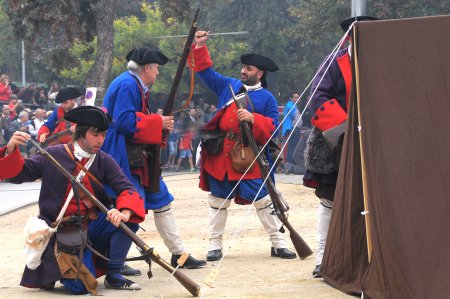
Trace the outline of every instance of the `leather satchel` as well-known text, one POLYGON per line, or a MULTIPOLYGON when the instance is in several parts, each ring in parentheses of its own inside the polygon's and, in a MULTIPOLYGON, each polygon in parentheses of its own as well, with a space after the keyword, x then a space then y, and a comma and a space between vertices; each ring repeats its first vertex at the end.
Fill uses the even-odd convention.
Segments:
POLYGON ((88 240, 88 231, 86 226, 79 227, 75 225, 68 225, 66 226, 60 226, 56 233, 56 240, 58 249, 64 252, 72 254, 78 254, 83 247, 85 247, 88 240))
POLYGON ((143 153, 142 146, 138 144, 135 144, 127 143, 126 147, 127 155, 128 160, 130 168, 136 168, 141 167, 144 165, 145 161, 144 155, 143 153))
MULTIPOLYGON (((230 152, 231 164, 232 168, 236 171, 240 173, 244 173, 249 167, 255 158, 255 156, 252 149, 248 146, 243 146, 241 143, 237 142, 230 152)), ((249 170, 250 172, 253 167, 254 167, 254 163, 249 170)))
POLYGON ((223 131, 219 130, 206 130, 200 129, 201 142, 201 146, 207 150, 209 154, 214 155, 221 153, 223 149, 224 140, 225 138, 225 134, 223 131))

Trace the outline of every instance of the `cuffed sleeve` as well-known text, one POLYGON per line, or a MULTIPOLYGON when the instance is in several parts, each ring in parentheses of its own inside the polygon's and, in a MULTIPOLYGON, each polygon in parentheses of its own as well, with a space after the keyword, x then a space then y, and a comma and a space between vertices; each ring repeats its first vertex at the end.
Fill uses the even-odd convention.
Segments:
POLYGON ((136 112, 136 129, 133 136, 131 142, 139 144, 161 144, 162 140, 162 117, 158 114, 145 114, 140 112, 136 112))
POLYGON ((116 207, 119 211, 123 209, 128 209, 133 212, 128 222, 138 223, 143 222, 145 218, 145 214, 144 203, 142 198, 137 191, 129 189, 131 190, 126 190, 121 193, 118 197, 116 203, 116 207))
POLYGON ((210 57, 210 55, 207 47, 205 44, 204 46, 199 48, 195 48, 196 45, 192 45, 191 52, 193 53, 194 57, 194 71, 196 72, 200 72, 204 70, 213 66, 213 63, 210 57))
POLYGON ((341 107, 336 99, 331 99, 320 106, 316 111, 311 121, 313 125, 322 131, 326 131, 327 130, 343 123, 347 118, 347 114, 342 107, 341 107))
POLYGON ((267 117, 257 113, 253 113, 254 117, 254 124, 252 129, 254 137, 258 144, 265 144, 266 142, 271 136, 275 129, 275 126, 273 118, 267 117))
POLYGON ((41 126, 37 134, 37 139, 39 140, 41 135, 43 134, 50 133, 50 130, 45 124, 41 126))
POLYGON ((18 147, 11 153, 5 157, 7 148, 6 146, 0 149, 0 180, 12 178, 18 176, 21 172, 24 166, 24 160, 20 154, 20 151, 18 147))

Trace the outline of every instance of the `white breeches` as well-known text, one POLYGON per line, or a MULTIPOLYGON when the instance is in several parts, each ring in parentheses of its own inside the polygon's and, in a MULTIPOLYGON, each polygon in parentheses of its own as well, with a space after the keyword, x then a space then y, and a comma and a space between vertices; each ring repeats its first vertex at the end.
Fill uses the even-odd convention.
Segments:
MULTIPOLYGON (((223 247, 222 241, 228 214, 227 208, 230 206, 231 200, 226 200, 209 194, 208 197, 210 206, 209 213, 209 221, 210 219, 209 228, 210 234, 208 251, 222 249, 223 247)), ((267 196, 254 203, 258 217, 263 225, 264 229, 268 234, 273 247, 278 249, 281 248, 287 248, 286 243, 279 229, 281 228, 282 224, 278 217, 273 212, 273 207, 270 198, 267 196)))
POLYGON ((324 253, 326 242, 330 221, 333 204, 333 201, 329 200, 321 198, 318 210, 317 234, 317 240, 318 244, 316 254, 316 265, 321 265, 324 253))
POLYGON ((159 209, 153 211, 154 213, 155 226, 156 226, 158 232, 171 253, 177 255, 181 254, 186 251, 183 245, 181 240, 173 211, 170 204, 159 209))
POLYGON ((257 214, 260 220, 263 225, 264 229, 269 235, 269 239, 273 247, 277 249, 284 248, 288 248, 282 234, 279 230, 282 226, 282 222, 279 219, 274 213, 273 205, 270 199, 269 195, 268 195, 253 203, 256 209, 257 214))

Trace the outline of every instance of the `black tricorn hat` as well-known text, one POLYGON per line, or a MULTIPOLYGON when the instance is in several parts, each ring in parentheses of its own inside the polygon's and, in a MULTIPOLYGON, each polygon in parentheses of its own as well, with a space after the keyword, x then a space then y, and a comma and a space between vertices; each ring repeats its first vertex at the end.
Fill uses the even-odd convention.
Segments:
POLYGON ((103 131, 107 130, 111 122, 111 116, 105 112, 101 109, 93 106, 80 106, 69 111, 65 114, 64 119, 71 122, 75 123, 79 125, 85 125, 95 127, 103 131))
POLYGON ((360 21, 366 21, 379 20, 378 18, 369 16, 356 16, 358 17, 354 17, 348 18, 344 20, 340 23, 341 28, 346 32, 349 28, 351 24, 355 21, 359 22, 360 21))
POLYGON ((128 53, 125 60, 129 61, 131 60, 135 62, 140 65, 150 64, 151 63, 155 63, 159 65, 164 65, 169 59, 163 54, 159 51, 155 50, 151 50, 147 48, 142 47, 140 48, 135 48, 128 53))
POLYGON ((57 95, 55 101, 55 102, 60 104, 61 103, 65 102, 67 100, 75 99, 81 96, 82 95, 81 92, 74 88, 70 87, 69 88, 65 88, 60 90, 57 95))
POLYGON ((279 69, 276 63, 271 59, 262 55, 256 54, 245 54, 241 56, 241 63, 246 65, 250 65, 254 66, 263 71, 271 72, 275 72, 279 69))

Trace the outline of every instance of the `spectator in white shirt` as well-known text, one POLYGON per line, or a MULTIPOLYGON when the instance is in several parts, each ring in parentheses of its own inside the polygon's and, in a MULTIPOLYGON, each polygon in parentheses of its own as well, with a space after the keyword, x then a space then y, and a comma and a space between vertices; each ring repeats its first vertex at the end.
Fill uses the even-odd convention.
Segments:
POLYGON ((35 114, 34 125, 36 132, 38 132, 40 128, 45 122, 47 114, 47 113, 44 109, 38 108, 37 110, 36 108, 35 114))

